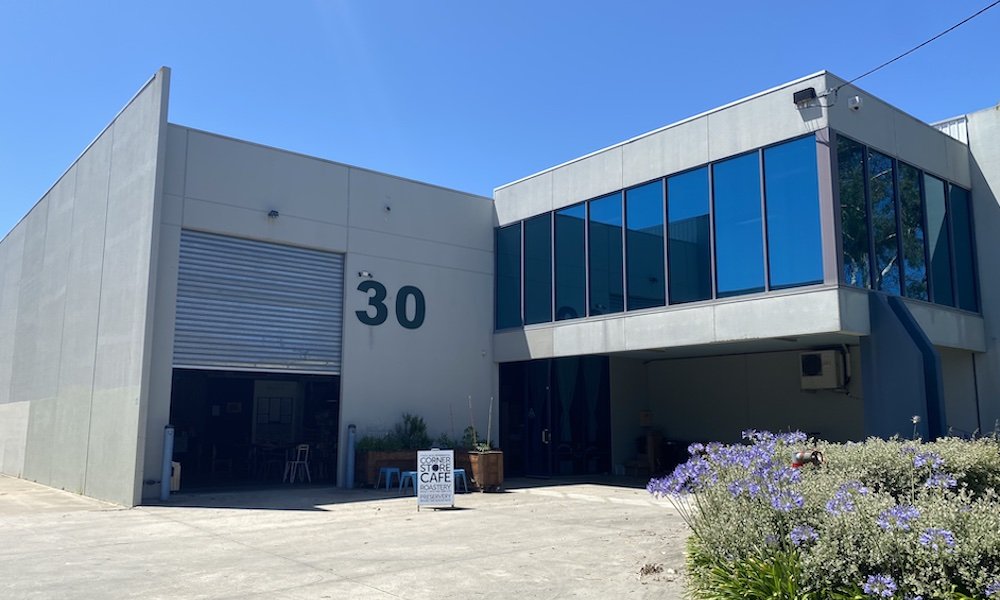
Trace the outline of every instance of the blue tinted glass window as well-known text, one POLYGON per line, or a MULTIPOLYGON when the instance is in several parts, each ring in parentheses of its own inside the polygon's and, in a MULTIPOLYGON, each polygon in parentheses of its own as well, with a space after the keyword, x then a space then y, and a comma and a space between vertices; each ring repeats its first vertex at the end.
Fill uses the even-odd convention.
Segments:
POLYGON ((928 249, 930 260, 930 277, 932 289, 932 300, 939 304, 954 305, 954 299, 952 281, 950 241, 944 182, 932 176, 924 174, 925 204, 927 216, 928 240, 928 249))
POLYGON ((896 295, 900 294, 900 272, 895 200, 894 169, 893 159, 880 153, 868 150, 868 172, 871 222, 874 242, 874 263, 875 289, 896 295))
POLYGON ((639 187, 626 190, 626 214, 627 230, 626 237, 627 285, 628 291, 627 306, 628 310, 634 310, 665 305, 664 252, 664 219, 663 186, 662 180, 639 187))
POLYGON ((595 315, 624 311, 623 275, 622 200, 621 192, 589 202, 590 218, 589 222, 590 314, 595 315))
POLYGON ((554 225, 555 233, 555 292, 556 320, 570 319, 586 316, 585 228, 586 224, 586 206, 581 203, 556 212, 554 225))
POLYGON ((717 290, 720 297, 764 291, 764 267, 760 188, 759 159, 756 152, 714 164, 713 169, 713 179, 717 290))
POLYGON ((907 297, 925 300, 929 300, 925 260, 926 244, 923 221, 924 214, 920 192, 920 171, 909 165, 898 162, 898 176, 901 229, 901 240, 903 252, 904 293, 907 297))
POLYGON ((551 212, 524 221, 524 318, 526 324, 552 321, 552 280, 551 239, 551 212))
POLYGON ((710 299, 712 295, 709 190, 708 167, 698 169, 667 178, 667 204, 669 244, 668 259, 669 300, 671 304, 710 299))
POLYGON ((769 275, 772 289, 823 282, 823 270, 818 188, 818 175, 815 138, 811 136, 769 148, 764 151, 765 191, 767 218, 769 275))
POLYGON ((521 288, 521 225, 519 223, 497 229, 496 256, 496 328, 500 329, 521 326, 520 304, 521 288))
POLYGON ((972 311, 978 311, 977 289, 976 285, 971 213, 969 203, 969 192, 964 189, 951 184, 949 199, 951 211, 952 234, 954 242, 956 286, 958 300, 957 304, 959 308, 972 311))
POLYGON ((839 200, 841 208, 842 282, 847 285, 859 287, 870 287, 870 266, 867 215, 864 187, 864 146, 838 135, 837 148, 839 200))

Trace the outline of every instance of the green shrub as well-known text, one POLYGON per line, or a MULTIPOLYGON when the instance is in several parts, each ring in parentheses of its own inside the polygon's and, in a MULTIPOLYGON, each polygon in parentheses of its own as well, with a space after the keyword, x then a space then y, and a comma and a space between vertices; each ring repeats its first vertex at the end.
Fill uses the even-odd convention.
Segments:
POLYGON ((405 413, 401 416, 401 421, 395 424, 392 431, 383 436, 365 435, 358 440, 355 448, 359 451, 391 451, 425 449, 431 447, 431 439, 427 432, 427 427, 422 417, 405 413))
POLYGON ((383 436, 366 435, 360 438, 356 444, 356 451, 396 451, 404 449, 399 444, 397 439, 389 433, 383 436))
POLYGON ((747 445, 691 445, 691 459, 665 478, 650 481, 649 492, 670 498, 692 528, 687 562, 692 596, 702 599, 753 598, 887 598, 1000 599, 1000 446, 995 439, 972 440, 944 439, 934 442, 870 439, 863 443, 834 444, 807 440, 803 434, 773 434, 746 431, 747 445), (791 468, 792 452, 808 448, 822 451, 823 464, 791 468))
POLYGON ((396 442, 403 449, 409 450, 424 449, 429 448, 431 444, 431 439, 427 432, 427 427, 422 417, 417 416, 407 413, 403 413, 401 422, 395 425, 390 437, 394 437, 396 442))

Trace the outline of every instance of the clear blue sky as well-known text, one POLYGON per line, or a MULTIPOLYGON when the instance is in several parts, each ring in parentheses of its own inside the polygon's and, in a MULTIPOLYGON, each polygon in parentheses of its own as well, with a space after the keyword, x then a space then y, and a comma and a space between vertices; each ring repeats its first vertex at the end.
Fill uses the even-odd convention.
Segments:
MULTIPOLYGON (((169 121, 484 195, 497 186, 583 154, 823 68, 849 79, 930 37, 986 5, 988 0, 811 2, 776 0, 753 2, 690 1, 548 2, 536 0, 267 1, 69 2, 50 0, 0 0, 0 236, 11 229, 134 93, 162 64, 173 68, 169 121)), ((932 121, 991 106, 1000 101, 1000 5, 926 48, 859 82, 868 91, 922 119, 932 121)))

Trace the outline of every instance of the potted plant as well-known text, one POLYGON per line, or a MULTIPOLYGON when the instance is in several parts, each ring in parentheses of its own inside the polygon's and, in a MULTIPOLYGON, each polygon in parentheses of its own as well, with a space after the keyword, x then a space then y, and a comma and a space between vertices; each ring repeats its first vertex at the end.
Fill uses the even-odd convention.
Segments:
POLYGON ((475 428, 470 426, 466 430, 465 437, 469 443, 470 449, 467 453, 470 464, 474 485, 481 491, 502 491, 504 477, 503 470, 503 451, 493 448, 489 440, 482 441, 477 438, 475 428))

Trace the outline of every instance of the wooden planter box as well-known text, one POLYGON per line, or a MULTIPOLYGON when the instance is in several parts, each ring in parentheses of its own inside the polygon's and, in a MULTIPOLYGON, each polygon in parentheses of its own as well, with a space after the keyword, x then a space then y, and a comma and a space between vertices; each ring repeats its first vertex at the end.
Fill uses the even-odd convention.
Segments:
MULTIPOLYGON (((357 452, 355 470, 355 486, 374 486, 378 478, 379 469, 383 467, 394 467, 399 468, 401 472, 416 470, 417 450, 387 451, 369 451, 357 452)), ((455 451, 455 468, 465 469, 467 475, 470 479, 468 483, 471 489, 480 478, 496 483, 490 483, 486 487, 499 487, 503 482, 502 452, 493 452, 487 453, 499 455, 499 465, 493 464, 498 460, 494 458, 485 460, 492 465, 493 475, 484 474, 477 477, 477 470, 478 458, 473 458, 487 455, 461 451, 455 451)), ((394 478, 393 485, 399 485, 394 478)), ((478 487, 482 490, 483 486, 478 487)))
POLYGON ((489 451, 487 452, 469 452, 468 456, 471 464, 472 478, 475 485, 480 491, 501 491, 503 486, 503 451, 489 451))
MULTIPOLYGON (((357 453, 355 469, 355 485, 360 486, 365 485, 374 486, 378 478, 379 469, 383 467, 394 467, 399 468, 401 472, 416 470, 416 450, 386 451, 377 451, 370 450, 357 453)), ((393 485, 398 485, 398 481, 393 478, 393 485)), ((382 485, 386 485, 383 480, 382 485)))

